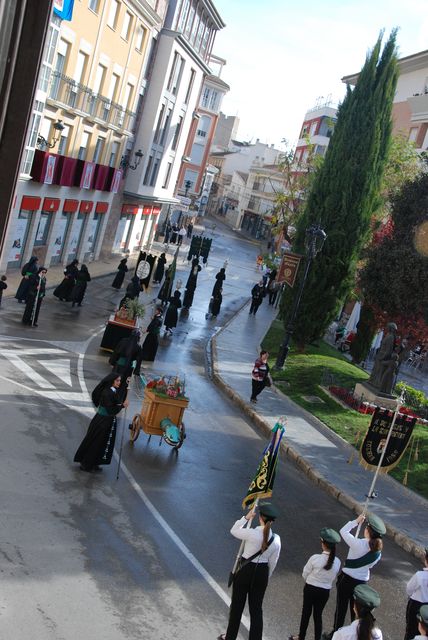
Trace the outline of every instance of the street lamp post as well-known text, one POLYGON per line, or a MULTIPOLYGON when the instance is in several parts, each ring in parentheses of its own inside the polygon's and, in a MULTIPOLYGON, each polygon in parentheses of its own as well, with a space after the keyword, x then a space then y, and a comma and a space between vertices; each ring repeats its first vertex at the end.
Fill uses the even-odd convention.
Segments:
POLYGON ((319 224, 314 224, 307 228, 305 235, 306 261, 305 270, 298 289, 296 296, 295 296, 284 339, 280 347, 275 365, 275 370, 281 370, 284 365, 290 349, 290 343, 294 330, 294 325, 308 273, 312 262, 316 255, 322 248, 326 238, 326 234, 319 224))

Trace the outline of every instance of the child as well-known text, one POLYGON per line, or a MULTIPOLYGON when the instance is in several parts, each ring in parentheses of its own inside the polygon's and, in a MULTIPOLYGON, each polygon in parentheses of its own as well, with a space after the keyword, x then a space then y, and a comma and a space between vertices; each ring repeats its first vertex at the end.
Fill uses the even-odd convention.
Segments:
POLYGON ((6 275, 2 275, 0 279, 0 307, 1 305, 1 304, 3 292, 7 287, 6 281, 7 279, 6 275))

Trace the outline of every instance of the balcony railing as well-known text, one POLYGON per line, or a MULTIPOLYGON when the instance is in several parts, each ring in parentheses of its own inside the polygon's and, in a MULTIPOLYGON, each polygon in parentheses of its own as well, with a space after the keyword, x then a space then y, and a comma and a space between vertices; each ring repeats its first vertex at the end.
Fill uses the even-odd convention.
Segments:
POLYGON ((118 128, 124 130, 132 132, 135 124, 136 113, 124 108, 120 105, 107 99, 105 96, 93 93, 90 88, 77 82, 71 78, 58 72, 53 72, 51 76, 48 98, 64 105, 71 109, 79 111, 104 123, 118 128))

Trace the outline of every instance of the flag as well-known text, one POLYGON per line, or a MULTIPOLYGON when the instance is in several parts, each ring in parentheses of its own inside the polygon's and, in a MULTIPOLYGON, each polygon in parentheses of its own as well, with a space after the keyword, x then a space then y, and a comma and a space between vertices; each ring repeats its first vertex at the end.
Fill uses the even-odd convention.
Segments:
POLYGON ((384 455, 380 469, 380 472, 386 472, 394 468, 400 461, 405 452, 411 437, 416 420, 417 418, 401 414, 397 415, 392 427, 395 413, 386 409, 382 409, 378 407, 373 414, 371 422, 360 449, 360 462, 365 468, 374 469, 378 468, 383 453, 384 455), (392 430, 385 453, 383 452, 391 428, 392 430))
POLYGON ((242 502, 242 508, 250 507, 254 501, 259 498, 271 498, 275 476, 280 444, 283 435, 285 431, 284 419, 280 419, 275 425, 272 431, 272 436, 271 440, 263 453, 262 459, 259 465, 255 476, 249 487, 248 491, 242 502))

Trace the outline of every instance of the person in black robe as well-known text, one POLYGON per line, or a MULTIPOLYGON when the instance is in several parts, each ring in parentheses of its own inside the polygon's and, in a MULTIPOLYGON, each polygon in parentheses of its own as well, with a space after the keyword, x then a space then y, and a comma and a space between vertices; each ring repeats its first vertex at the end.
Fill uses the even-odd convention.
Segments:
POLYGON ((141 335, 139 329, 134 329, 131 335, 120 340, 116 346, 108 362, 114 367, 113 371, 125 378, 129 377, 133 373, 136 375, 140 375, 141 371, 142 349, 141 345, 139 343, 141 335))
POLYGON ((155 359, 159 343, 159 336, 162 325, 162 307, 157 307, 153 318, 147 328, 147 335, 142 346, 142 359, 145 361, 149 361, 153 362, 155 359))
POLYGON ((74 259, 69 265, 67 265, 64 271, 64 278, 60 284, 56 288, 53 293, 53 295, 61 300, 61 301, 68 300, 71 294, 73 288, 76 282, 76 279, 79 272, 78 267, 78 260, 74 259))
POLYGON ((199 259, 195 257, 192 261, 192 268, 186 284, 186 289, 184 297, 183 304, 184 309, 188 309, 192 306, 193 302, 194 293, 197 285, 197 281, 198 275, 201 270, 201 266, 199 264, 199 259))
POLYGON ((170 244, 176 244, 178 235, 179 228, 178 227, 176 224, 173 224, 172 226, 170 242, 172 243, 170 244))
POLYGON ((122 287, 125 276, 125 274, 128 270, 127 263, 127 258, 123 258, 120 262, 117 269, 118 271, 113 281, 111 286, 114 288, 119 290, 122 287))
POLYGON ((173 276, 173 265, 170 265, 167 269, 165 274, 165 278, 163 283, 160 289, 158 294, 158 298, 164 306, 168 303, 172 287, 172 283, 171 280, 173 276))
POLYGON ((181 300, 181 294, 179 290, 175 290, 173 297, 170 298, 168 307, 165 316, 164 324, 165 326, 166 332, 172 335, 172 329, 177 326, 178 318, 178 309, 180 309, 182 305, 181 300))
POLYGON ((166 262, 166 258, 165 253, 161 253, 161 254, 158 259, 156 268, 153 279, 153 284, 157 284, 161 282, 163 278, 166 262))
POLYGON ((140 284, 141 290, 145 289, 146 290, 148 289, 150 282, 151 277, 156 259, 156 256, 152 255, 153 254, 148 254, 145 258, 145 260, 149 266, 149 270, 148 275, 144 278, 140 280, 140 284))
POLYGON ((164 243, 167 244, 169 243, 171 232, 171 226, 169 222, 168 222, 165 228, 164 243))
POLYGON ((212 292, 212 296, 214 296, 216 291, 218 290, 222 290, 223 286, 223 283, 226 278, 225 272, 225 268, 221 268, 219 272, 215 275, 216 280, 212 292))
POLYGON ((132 300, 139 297, 140 291, 140 281, 137 275, 134 275, 131 280, 128 284, 126 289, 125 296, 121 300, 118 306, 119 309, 126 305, 127 300, 132 300))
POLYGON ((262 279, 258 284, 254 285, 251 291, 251 298, 252 296, 251 304, 249 312, 250 316, 252 314, 255 316, 259 307, 263 300, 265 291, 262 279))
POLYGON ((72 302, 72 308, 77 304, 79 307, 82 306, 82 302, 87 288, 87 284, 91 281, 91 277, 87 268, 85 264, 82 264, 81 268, 78 273, 76 279, 76 283, 73 288, 68 300, 72 302))
POLYGON ((29 326, 39 326, 37 325, 41 305, 46 292, 46 277, 47 269, 44 267, 39 267, 37 275, 31 275, 29 279, 30 284, 26 299, 26 305, 22 319, 22 323, 29 326))
POLYGON ((187 233, 187 238, 191 239, 193 231, 193 226, 192 222, 189 222, 186 229, 187 233))
POLYGON ((23 277, 15 295, 15 298, 21 303, 26 301, 27 294, 31 285, 30 281, 30 277, 37 274, 38 268, 38 259, 36 256, 32 256, 29 261, 23 267, 21 273, 23 277))
POLYGON ((220 310, 222 302, 222 290, 221 288, 219 289, 214 289, 211 302, 211 306, 210 310, 213 317, 217 317, 220 312, 220 310))
POLYGON ((129 406, 126 398, 127 386, 115 371, 104 378, 95 388, 92 394, 92 400, 98 411, 89 424, 87 433, 78 448, 74 457, 74 462, 80 463, 80 469, 87 472, 94 472, 102 470, 100 465, 110 465, 113 453, 116 435, 116 427, 117 421, 116 416, 123 408, 129 406))

